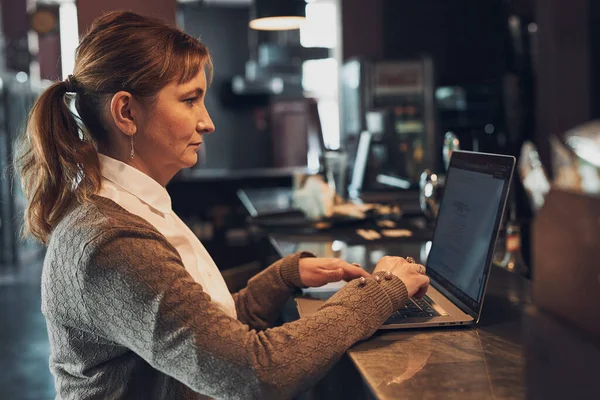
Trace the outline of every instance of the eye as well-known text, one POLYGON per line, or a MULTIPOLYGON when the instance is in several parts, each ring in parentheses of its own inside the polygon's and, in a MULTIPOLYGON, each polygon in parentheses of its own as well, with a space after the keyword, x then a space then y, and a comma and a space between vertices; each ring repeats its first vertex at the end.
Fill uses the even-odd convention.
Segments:
POLYGON ((196 96, 183 100, 183 102, 190 106, 193 106, 196 102, 198 100, 198 96, 196 96))

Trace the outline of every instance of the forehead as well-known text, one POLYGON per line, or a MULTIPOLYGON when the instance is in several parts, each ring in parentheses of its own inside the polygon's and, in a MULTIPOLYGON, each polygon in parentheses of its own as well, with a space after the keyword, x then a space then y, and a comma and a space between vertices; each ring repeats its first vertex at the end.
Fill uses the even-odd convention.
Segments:
POLYGON ((206 90, 207 83, 205 69, 201 69, 198 74, 189 81, 181 84, 175 81, 170 83, 160 90, 159 95, 163 93, 165 94, 174 93, 179 93, 191 91, 198 89, 206 90))

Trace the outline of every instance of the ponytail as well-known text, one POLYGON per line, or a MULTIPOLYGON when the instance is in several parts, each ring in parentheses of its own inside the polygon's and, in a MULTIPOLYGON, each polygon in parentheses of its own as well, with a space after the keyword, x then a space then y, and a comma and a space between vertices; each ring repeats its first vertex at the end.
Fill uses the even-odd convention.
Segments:
POLYGON ((61 81, 54 84, 44 91, 38 99, 30 112, 26 130, 19 140, 15 167, 20 173, 24 193, 27 199, 23 236, 32 235, 44 243, 48 242, 50 234, 73 204, 87 202, 92 195, 98 192, 101 186, 100 166, 96 147, 91 137, 80 130, 74 115, 70 111, 66 101, 66 92, 72 90, 70 82, 61 81))

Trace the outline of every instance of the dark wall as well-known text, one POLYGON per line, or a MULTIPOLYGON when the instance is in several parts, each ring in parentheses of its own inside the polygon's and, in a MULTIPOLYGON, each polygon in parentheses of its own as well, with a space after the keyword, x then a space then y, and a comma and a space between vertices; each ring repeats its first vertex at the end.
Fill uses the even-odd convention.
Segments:
POLYGON ((180 24, 185 31, 194 36, 200 37, 201 41, 209 47, 214 63, 214 76, 212 85, 207 92, 206 105, 216 128, 214 133, 205 138, 206 150, 206 168, 221 168, 238 169, 268 167, 270 162, 270 141, 267 132, 256 130, 252 109, 235 109, 224 107, 219 100, 220 87, 235 75, 244 75, 245 63, 249 58, 248 41, 248 33, 249 9, 244 7, 227 7, 204 6, 199 4, 180 5, 180 24))
POLYGON ((598 0, 536 0, 536 18, 539 28, 539 66, 536 78, 537 117, 536 126, 536 136, 541 158, 545 165, 550 165, 550 149, 548 139, 551 135, 561 135, 567 130, 592 119, 592 100, 593 96, 592 87, 594 81, 591 77, 594 72, 591 62, 594 58, 590 35, 597 30, 590 24, 594 22, 590 17, 590 6, 593 12, 597 6, 591 6, 598 0))
MULTIPOLYGON (((342 37, 342 58, 361 57, 376 60, 390 60, 417 57, 424 53, 432 56, 436 66, 438 85, 463 85, 497 83, 506 67, 505 14, 506 4, 501 0, 370 0, 367 7, 364 0, 342 0, 341 5, 342 37)), ((521 5, 531 0, 522 0, 517 4, 522 8, 528 8, 521 5)))
POLYGON ((590 56, 591 60, 590 75, 591 82, 590 86, 591 102, 591 117, 596 119, 600 118, 600 2, 594 0, 590 0, 589 4, 590 8, 590 21, 589 25, 590 33, 590 56))
POLYGON ((2 66, 7 68, 8 70, 29 72, 29 68, 30 56, 28 51, 27 36, 29 25, 26 0, 0 0, 0 6, 1 10, 0 15, 2 32, 0 36, 4 43, 0 50, 3 54, 1 58, 3 59, 2 66))
POLYGON ((356 57, 363 57, 373 59, 381 59, 383 55, 383 31, 382 27, 383 15, 383 0, 368 0, 368 6, 365 6, 365 0, 337 0, 341 10, 341 49, 342 58, 345 59, 356 57))
POLYGON ((459 85, 494 83, 498 81, 505 69, 505 47, 504 43, 505 19, 503 11, 502 0, 418 0, 383 0, 383 27, 384 35, 383 58, 394 59, 416 57, 423 53, 427 53, 433 57, 437 71, 438 85, 459 85))

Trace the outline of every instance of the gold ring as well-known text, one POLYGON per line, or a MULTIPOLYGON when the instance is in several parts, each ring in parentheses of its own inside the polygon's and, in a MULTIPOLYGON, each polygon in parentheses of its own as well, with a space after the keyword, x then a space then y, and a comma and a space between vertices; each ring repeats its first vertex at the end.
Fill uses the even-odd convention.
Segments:
POLYGON ((419 269, 418 273, 421 274, 423 273, 423 266, 421 265, 419 265, 419 269))
POLYGON ((408 263, 416 263, 414 258, 409 256, 405 258, 408 263))

